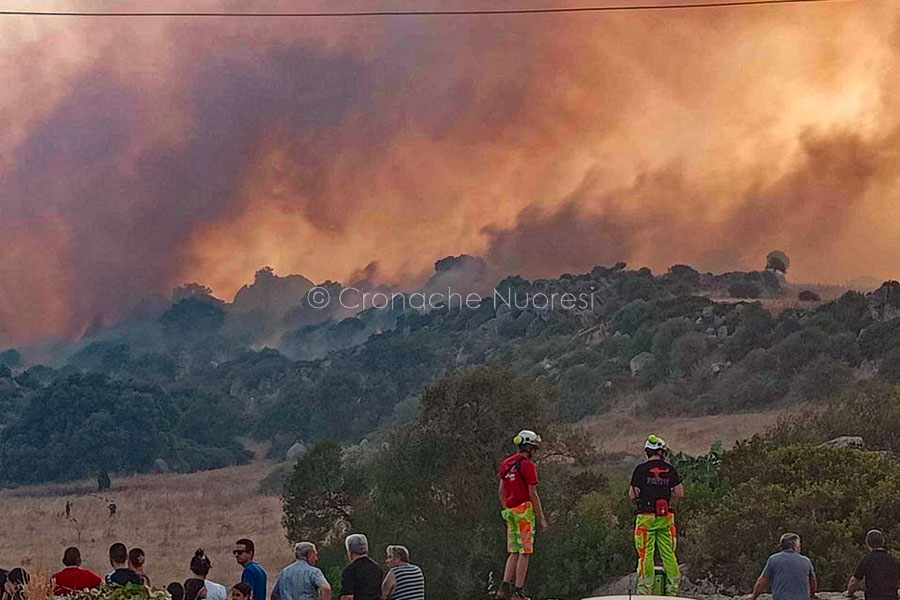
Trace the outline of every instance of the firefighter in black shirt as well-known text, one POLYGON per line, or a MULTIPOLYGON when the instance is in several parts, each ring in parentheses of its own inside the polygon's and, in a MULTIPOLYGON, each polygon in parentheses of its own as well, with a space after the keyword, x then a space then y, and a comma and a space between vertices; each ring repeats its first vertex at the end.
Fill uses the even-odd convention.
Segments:
POLYGON ((637 579, 637 594, 651 595, 654 578, 654 559, 656 548, 659 552, 666 577, 665 595, 677 596, 680 577, 678 564, 675 553, 677 536, 673 509, 678 500, 683 496, 683 488, 680 476, 672 465, 667 462, 668 446, 663 439, 651 434, 644 445, 648 460, 634 469, 629 488, 629 497, 636 503, 636 517, 634 535, 638 556, 637 579))

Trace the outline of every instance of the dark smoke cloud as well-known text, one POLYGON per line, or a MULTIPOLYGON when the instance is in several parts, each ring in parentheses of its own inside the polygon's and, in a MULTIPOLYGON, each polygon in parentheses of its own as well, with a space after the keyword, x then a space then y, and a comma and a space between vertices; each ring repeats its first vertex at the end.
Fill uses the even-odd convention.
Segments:
MULTIPOLYGON (((65 335, 78 335, 98 319, 111 318, 152 290, 167 288, 180 272, 178 257, 191 234, 202 225, 236 210, 248 160, 258 151, 260 136, 275 127, 274 135, 300 141, 292 146, 292 160, 309 167, 291 175, 314 192, 322 165, 336 150, 327 130, 340 122, 351 105, 372 92, 358 62, 346 57, 324 57, 300 44, 258 51, 230 52, 203 61, 189 74, 188 97, 192 128, 180 144, 161 147, 143 147, 139 122, 143 117, 136 91, 115 84, 108 74, 92 72, 80 79, 53 112, 39 123, 15 153, 16 168, 4 179, 0 218, 6 224, 24 230, 35 228, 50 215, 64 223, 67 240, 64 247, 53 249, 60 254, 66 299, 70 306, 67 322, 50 325, 65 335)), ((338 227, 325 206, 309 203, 300 210, 321 227, 338 227)), ((21 316, 3 312, 0 324, 21 316)), ((17 331, 8 325, 0 331, 17 331)))
POLYGON ((183 281, 200 281, 226 300, 264 264, 320 282, 328 279, 412 289, 430 277, 435 259, 464 252, 488 260, 483 273, 475 263, 443 273, 477 285, 516 271, 526 276, 551 276, 619 260, 660 270, 678 261, 715 269, 760 268, 768 250, 781 247, 792 257, 791 277, 832 281, 863 274, 890 276, 900 265, 896 211, 899 138, 894 92, 900 79, 896 24, 900 8, 888 2, 583 16, 301 21, 209 20, 123 21, 115 28, 86 20, 2 21, 0 43, 5 87, 0 94, 0 238, 0 346, 101 329, 151 294, 164 294, 183 281))

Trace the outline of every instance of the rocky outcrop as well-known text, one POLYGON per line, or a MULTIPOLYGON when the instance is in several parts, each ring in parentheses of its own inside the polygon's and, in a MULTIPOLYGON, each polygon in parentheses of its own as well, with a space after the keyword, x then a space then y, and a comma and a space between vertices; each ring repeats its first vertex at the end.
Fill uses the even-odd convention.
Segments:
POLYGON ((299 459, 303 457, 306 453, 308 449, 306 445, 301 442, 296 442, 287 450, 286 455, 286 459, 291 462, 295 462, 299 459))
POLYGON ((629 365, 632 376, 636 376, 646 369, 653 365, 656 359, 652 353, 648 352, 642 352, 630 360, 629 365))
POLYGON ((860 436, 840 436, 822 444, 822 446, 832 448, 865 448, 864 439, 860 436))
POLYGON ((867 295, 870 312, 873 318, 884 321, 892 319, 900 316, 900 282, 893 280, 885 282, 877 289, 867 295))

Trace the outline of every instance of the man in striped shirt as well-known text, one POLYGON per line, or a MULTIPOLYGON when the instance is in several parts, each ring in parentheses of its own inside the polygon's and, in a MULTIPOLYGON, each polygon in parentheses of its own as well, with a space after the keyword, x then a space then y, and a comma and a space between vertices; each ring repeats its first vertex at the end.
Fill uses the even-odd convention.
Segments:
POLYGON ((406 547, 397 545, 387 546, 387 558, 386 562, 389 570, 382 583, 382 600, 425 600, 425 585, 424 576, 420 567, 409 563, 409 552, 406 547))

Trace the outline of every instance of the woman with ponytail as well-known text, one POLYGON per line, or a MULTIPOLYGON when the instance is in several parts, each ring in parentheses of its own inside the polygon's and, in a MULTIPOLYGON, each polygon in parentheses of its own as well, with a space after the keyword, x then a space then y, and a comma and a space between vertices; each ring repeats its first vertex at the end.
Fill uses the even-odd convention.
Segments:
POLYGON ((227 589, 222 585, 211 581, 207 578, 211 567, 211 562, 205 554, 204 550, 201 548, 196 551, 194 556, 191 560, 190 569, 196 576, 203 579, 205 583, 206 595, 207 600, 227 600, 227 589))

